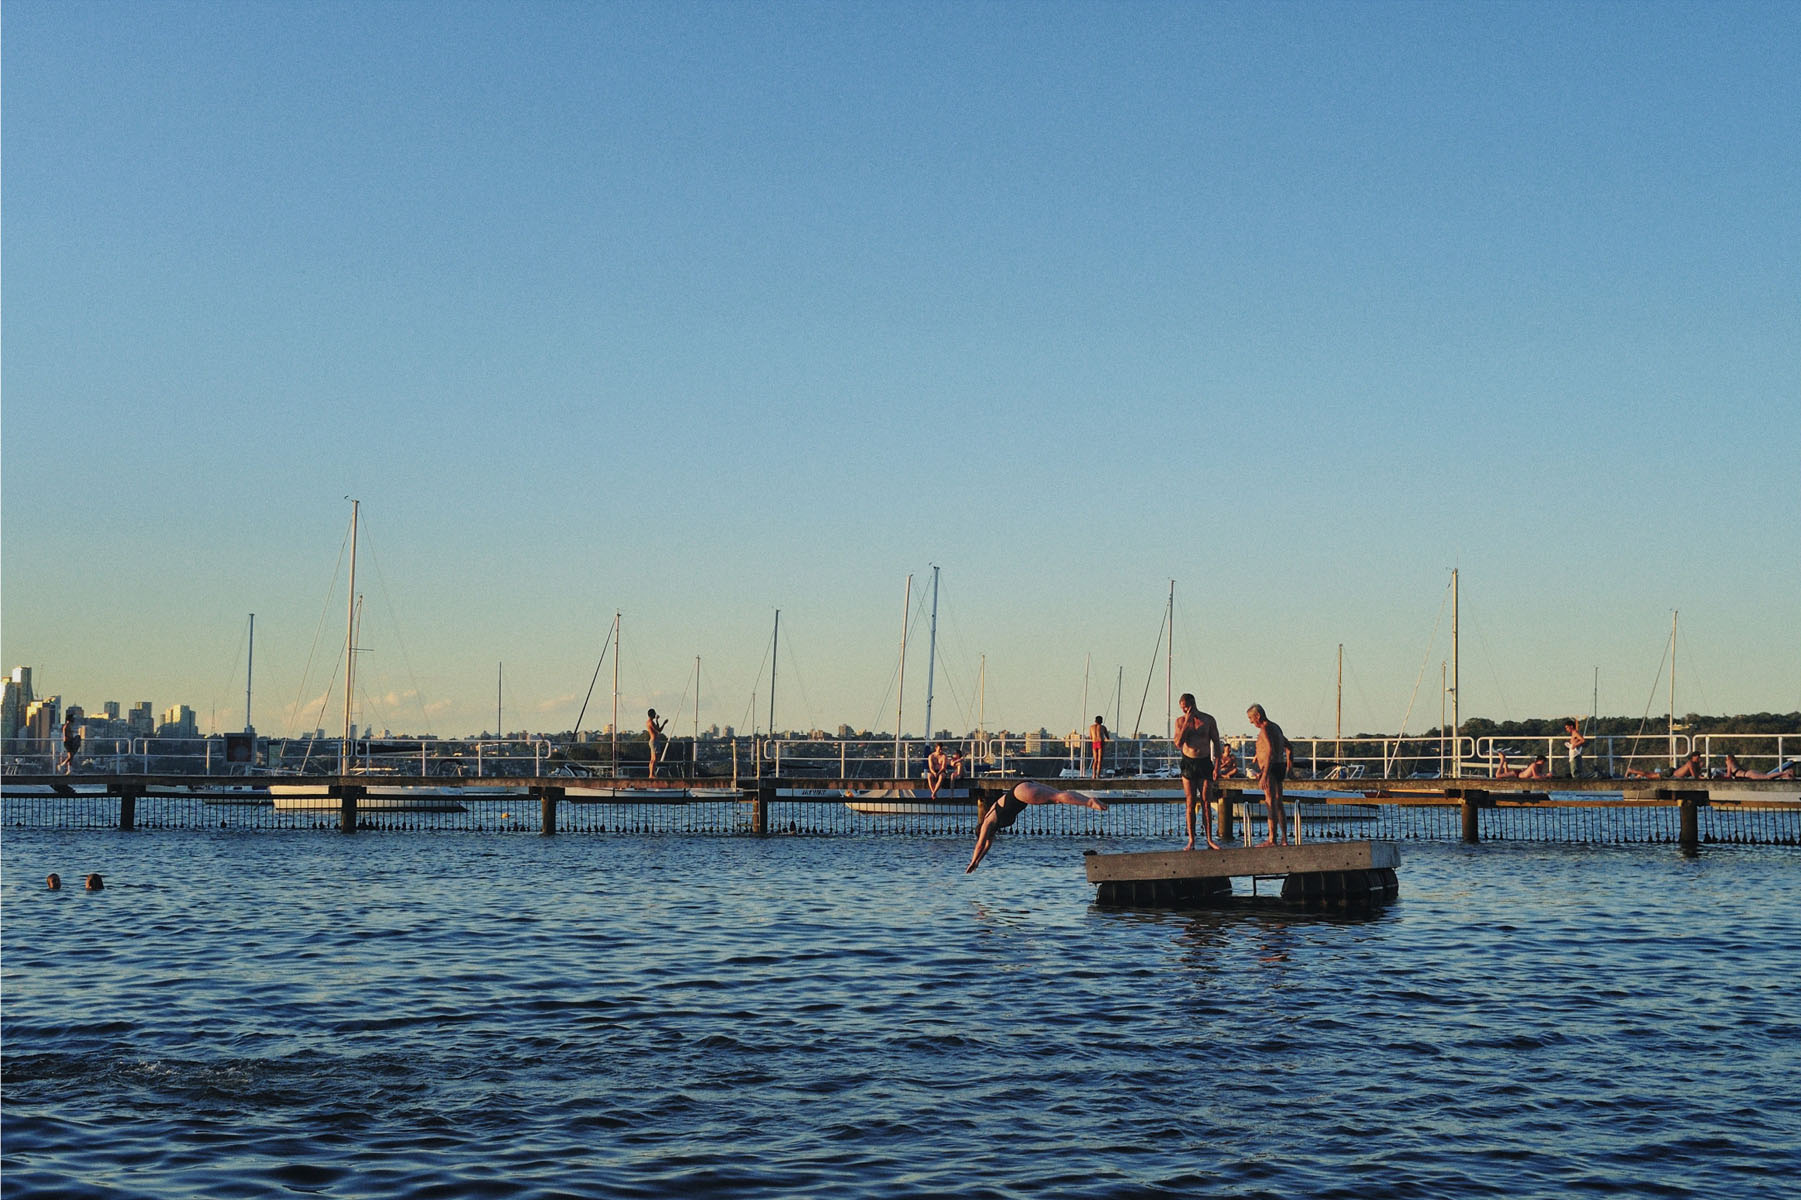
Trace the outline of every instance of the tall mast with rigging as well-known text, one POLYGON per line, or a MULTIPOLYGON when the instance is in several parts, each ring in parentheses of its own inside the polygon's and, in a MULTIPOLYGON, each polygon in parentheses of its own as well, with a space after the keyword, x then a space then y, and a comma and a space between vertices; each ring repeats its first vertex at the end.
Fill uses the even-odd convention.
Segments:
POLYGON ((343 734, 340 744, 340 774, 348 774, 353 734, 353 710, 357 600, 355 584, 357 553, 357 536, 360 508, 360 500, 352 499, 353 509, 351 529, 346 648, 346 674, 343 734))

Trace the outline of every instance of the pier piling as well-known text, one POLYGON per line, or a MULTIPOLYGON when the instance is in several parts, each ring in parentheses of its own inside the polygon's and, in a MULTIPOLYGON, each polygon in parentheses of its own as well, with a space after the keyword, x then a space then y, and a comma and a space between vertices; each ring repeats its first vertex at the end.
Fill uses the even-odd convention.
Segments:
POLYGON ((1461 829, 1462 841, 1469 844, 1476 844, 1480 838, 1478 814, 1481 808, 1487 807, 1492 803, 1484 791, 1473 789, 1463 790, 1460 797, 1461 829))
POLYGON ((563 796, 564 789, 555 787, 533 788, 539 796, 541 812, 541 836, 553 836, 556 832, 556 826, 558 802, 563 796))
POLYGON ((119 812, 119 831, 129 832, 135 829, 137 799, 142 793, 142 788, 120 787, 119 792, 120 807, 119 812))

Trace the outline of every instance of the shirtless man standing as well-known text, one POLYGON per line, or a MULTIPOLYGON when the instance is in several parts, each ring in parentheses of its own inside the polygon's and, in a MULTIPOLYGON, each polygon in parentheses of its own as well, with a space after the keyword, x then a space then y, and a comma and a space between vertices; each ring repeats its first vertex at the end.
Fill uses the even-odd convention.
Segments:
POLYGON ((1207 846, 1212 849, 1222 849, 1214 835, 1210 794, 1215 776, 1215 761, 1224 749, 1214 717, 1198 709, 1193 695, 1185 692, 1179 699, 1181 714, 1176 720, 1173 739, 1181 755, 1180 765, 1186 804, 1187 851, 1195 848, 1197 791, 1207 846))
MULTIPOLYGON (((1247 716, 1258 731, 1255 759, 1258 779, 1265 798, 1268 815, 1268 837, 1258 845, 1284 844, 1286 840, 1286 818, 1283 806, 1283 783, 1292 766, 1292 745, 1278 725, 1268 719, 1261 704, 1253 704, 1247 711, 1247 716)), ((1297 805, 1296 817, 1297 827, 1299 822, 1299 810, 1297 805)))
POLYGON ((1097 778, 1101 777, 1105 743, 1111 738, 1101 716, 1097 715, 1088 732, 1092 748, 1092 763, 1091 776, 1097 778))
POLYGON ((648 778, 655 778, 659 762, 667 746, 667 738, 664 732, 668 719, 659 719, 655 709, 651 707, 648 711, 646 730, 649 747, 649 759, 648 778))

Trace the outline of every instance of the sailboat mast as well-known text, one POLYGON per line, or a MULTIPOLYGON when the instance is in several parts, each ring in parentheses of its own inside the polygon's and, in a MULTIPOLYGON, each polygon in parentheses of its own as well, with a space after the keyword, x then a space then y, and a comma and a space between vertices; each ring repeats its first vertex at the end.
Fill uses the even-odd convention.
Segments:
POLYGON ((1678 610, 1673 610, 1670 649, 1671 668, 1669 690, 1669 705, 1668 728, 1669 750, 1671 765, 1675 766, 1679 762, 1676 741, 1676 725, 1674 716, 1676 689, 1677 645, 1677 632, 1678 610))
POLYGON ((1460 716, 1459 637, 1459 574, 1457 569, 1452 569, 1452 597, 1453 611, 1451 681, 1452 713, 1452 769, 1453 777, 1461 778, 1461 749, 1459 743, 1460 716))
POLYGON ((340 746, 340 774, 347 774, 351 750, 354 683, 354 660, 356 633, 356 590, 355 585, 357 550, 357 534, 361 501, 353 499, 347 617, 346 654, 346 676, 343 733, 340 746))
POLYGON ((496 738, 503 738, 502 709, 502 693, 504 674, 504 663, 500 661, 497 665, 496 712, 496 723, 495 730, 496 738))
POLYGON ((928 684, 925 715, 925 738, 929 743, 933 736, 933 706, 934 700, 936 628, 937 624, 940 568, 933 563, 932 568, 932 611, 929 631, 928 684))
POLYGON ((1091 668, 1092 652, 1085 654, 1083 692, 1077 727, 1078 734, 1082 732, 1081 721, 1086 720, 1089 709, 1089 687, 1091 668))
POLYGON ((251 715, 251 701, 254 655, 254 625, 255 613, 250 613, 249 618, 249 626, 247 663, 245 731, 249 732, 253 730, 251 715))
POLYGON ((619 698, 619 674, 621 619, 621 612, 616 609, 614 629, 614 666, 612 676, 611 772, 614 778, 618 778, 619 698))
POLYGON ((775 737, 774 721, 776 698, 776 678, 779 655, 779 620, 780 612, 778 608, 775 612, 771 657, 771 686, 769 706, 768 733, 771 738, 775 737))
POLYGON ((908 618, 910 614, 910 593, 913 576, 910 572, 906 578, 903 607, 903 620, 900 643, 900 651, 894 762, 895 779, 904 778, 902 766, 903 743, 904 683, 908 618))
POLYGON ((1175 581, 1171 579, 1167 609, 1168 639, 1166 646, 1166 738, 1173 736, 1173 608, 1175 581))
POLYGON ((1337 685, 1335 719, 1335 759, 1342 765, 1342 687, 1343 665, 1343 644, 1339 643, 1337 654, 1337 685))
POLYGON ((979 741, 985 741, 985 653, 980 657, 979 668, 978 699, 978 727, 977 732, 979 741))

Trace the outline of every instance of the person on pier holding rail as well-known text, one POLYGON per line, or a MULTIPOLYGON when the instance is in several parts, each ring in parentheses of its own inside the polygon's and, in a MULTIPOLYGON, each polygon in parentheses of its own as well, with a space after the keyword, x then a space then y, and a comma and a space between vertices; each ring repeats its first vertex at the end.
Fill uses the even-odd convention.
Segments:
MULTIPOLYGON (((1265 798, 1268 815, 1268 834, 1260 846, 1286 844, 1286 819, 1283 806, 1283 784, 1293 765, 1292 744, 1277 724, 1269 720, 1262 704, 1251 704, 1246 715, 1258 730, 1255 758, 1258 779, 1265 798)), ((1299 805, 1296 806, 1296 844, 1299 843, 1299 805)))
POLYGON ((648 712, 646 729, 649 746, 649 758, 648 777, 654 779, 659 761, 666 749, 668 740, 664 732, 668 719, 659 719, 655 709, 651 708, 648 712))
POLYGON ((1089 731, 1089 737, 1092 749, 1092 768, 1090 773, 1093 778, 1101 777, 1106 742, 1111 738, 1101 716, 1097 714, 1089 731))
POLYGON ((1184 849, 1192 851, 1195 847, 1197 792, 1206 844, 1212 849, 1222 849, 1214 834, 1210 793, 1214 785, 1216 759, 1222 755, 1224 747, 1214 717, 1198 709, 1193 693, 1184 693, 1179 699, 1180 714, 1175 723, 1173 739, 1181 754, 1180 764, 1185 796, 1187 840, 1184 849))
POLYGON ((1090 808, 1097 812, 1108 811, 1105 803, 1081 793, 1058 790, 1032 780, 1023 780, 993 804, 981 820, 973 853, 965 873, 973 872, 992 846, 996 832, 1011 826, 1028 806, 1058 803, 1090 808))

